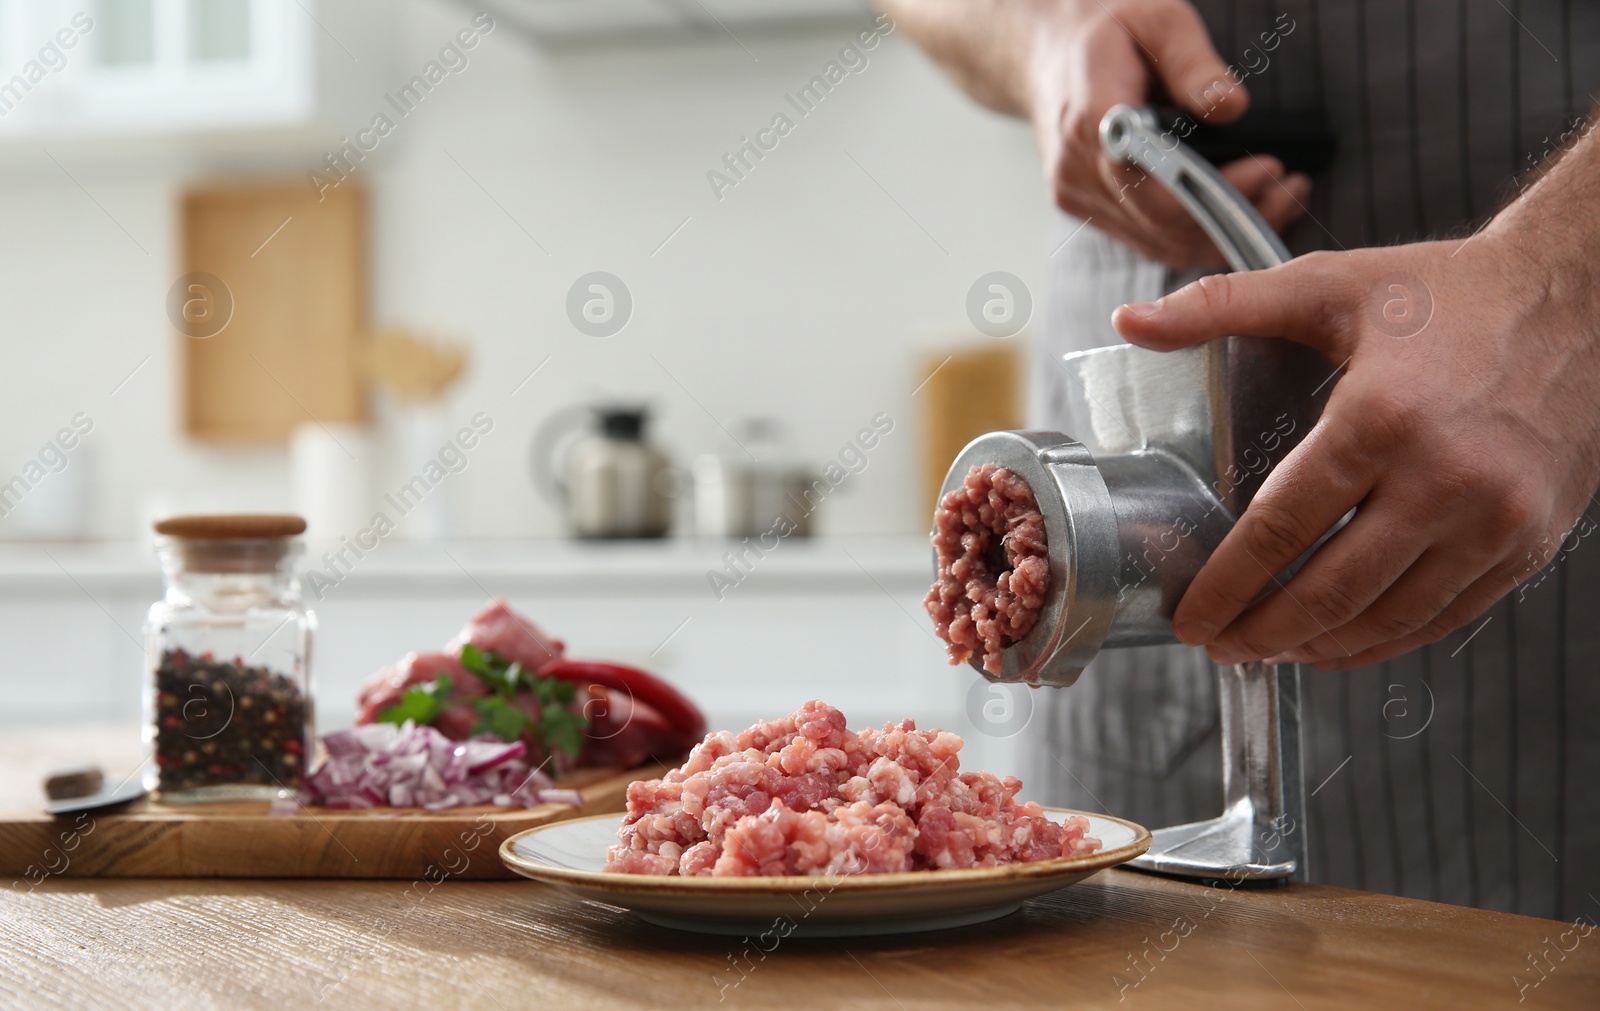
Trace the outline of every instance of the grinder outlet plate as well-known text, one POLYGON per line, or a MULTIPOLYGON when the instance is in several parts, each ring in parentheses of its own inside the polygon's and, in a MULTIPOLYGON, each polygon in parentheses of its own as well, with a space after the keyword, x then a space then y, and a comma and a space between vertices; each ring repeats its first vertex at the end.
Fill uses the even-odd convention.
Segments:
POLYGON ((1028 635, 1002 652, 1002 671, 996 675, 983 669, 981 657, 974 656, 970 664, 984 677, 994 682, 1065 687, 1074 684, 1088 662, 1098 653, 1111 627, 1115 612, 1118 539, 1110 493, 1092 457, 1082 445, 1058 432, 991 432, 971 442, 953 462, 940 491, 939 499, 962 485, 972 467, 992 463, 1019 475, 1029 484, 1043 518, 1049 554, 1050 585, 1038 621, 1028 635))

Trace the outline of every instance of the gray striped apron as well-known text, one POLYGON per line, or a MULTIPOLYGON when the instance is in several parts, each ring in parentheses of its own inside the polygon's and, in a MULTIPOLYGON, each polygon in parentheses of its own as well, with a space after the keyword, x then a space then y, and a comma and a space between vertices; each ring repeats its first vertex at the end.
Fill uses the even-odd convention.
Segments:
MULTIPOLYGON (((1304 741, 1311 877, 1318 882, 1546 917, 1600 916, 1600 569, 1600 538, 1572 538, 1558 559, 1472 625, 1431 646, 1374 667, 1339 675, 1306 671, 1304 741)), ((1316 179, 1310 214, 1286 236, 1293 251, 1368 246, 1468 233, 1517 193, 1516 175, 1538 163, 1600 96, 1600 2, 1589 0, 1373 0, 1201 0, 1197 4, 1225 61, 1253 71, 1245 81, 1257 108, 1322 109, 1335 121, 1341 142, 1336 163, 1316 179), (1286 13, 1295 26, 1270 53, 1258 41, 1286 13)), ((1028 731, 1031 781, 1043 799, 1126 816, 1153 827, 1213 816, 1220 808, 1220 751, 1214 675, 1203 651, 1176 646, 1106 652, 1073 688, 1044 694, 1028 731)), ((1189 280, 1134 255, 1089 226, 1052 254, 1036 353, 1044 357, 1117 342, 1107 316, 1121 302, 1150 299, 1189 280)), ((1042 359, 1030 369, 1031 420, 1044 428, 1062 423, 1065 374, 1042 359)), ((1063 215, 1053 250, 1079 226, 1063 215)), ((1592 505, 1580 531, 1600 521, 1600 508, 1592 505)))

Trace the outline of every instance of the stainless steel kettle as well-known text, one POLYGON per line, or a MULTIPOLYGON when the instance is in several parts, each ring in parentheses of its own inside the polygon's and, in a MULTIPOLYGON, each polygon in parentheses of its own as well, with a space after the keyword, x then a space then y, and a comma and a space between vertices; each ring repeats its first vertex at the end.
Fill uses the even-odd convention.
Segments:
POLYGON ((649 411, 637 406, 583 406, 554 414, 537 430, 532 451, 532 469, 536 485, 563 509, 569 534, 586 539, 660 538, 671 528, 675 477, 667 454, 645 440, 649 411))

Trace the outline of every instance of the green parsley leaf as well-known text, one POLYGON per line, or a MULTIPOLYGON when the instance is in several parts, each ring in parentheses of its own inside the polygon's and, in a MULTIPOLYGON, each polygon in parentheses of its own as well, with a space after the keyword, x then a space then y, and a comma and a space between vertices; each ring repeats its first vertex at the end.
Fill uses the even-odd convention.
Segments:
POLYGON ((558 708, 546 708, 538 728, 541 736, 548 744, 571 758, 576 757, 583 747, 583 738, 582 731, 589 721, 580 714, 558 708))
POLYGON ((430 725, 445 709, 447 700, 453 688, 452 679, 447 675, 440 675, 435 682, 411 686, 404 692, 399 703, 383 711, 378 717, 378 722, 400 725, 409 720, 418 725, 430 725))
POLYGON ((573 710, 577 690, 572 682, 556 678, 542 677, 514 662, 508 663, 494 653, 480 650, 469 643, 463 645, 460 656, 461 666, 479 679, 492 694, 474 701, 473 706, 480 716, 473 733, 489 732, 509 742, 525 735, 549 753, 559 752, 574 758, 583 748, 583 731, 590 722, 582 713, 573 710), (533 718, 518 702, 519 693, 530 695, 537 704, 538 719, 533 718))
POLYGON ((459 657, 462 667, 479 678, 488 687, 497 689, 500 680, 499 673, 491 662, 492 654, 486 654, 467 642, 462 647, 459 657))
POLYGON ((516 741, 528 730, 532 728, 532 722, 528 716, 503 696, 495 695, 474 700, 473 707, 481 717, 473 729, 474 734, 488 732, 507 742, 516 741))

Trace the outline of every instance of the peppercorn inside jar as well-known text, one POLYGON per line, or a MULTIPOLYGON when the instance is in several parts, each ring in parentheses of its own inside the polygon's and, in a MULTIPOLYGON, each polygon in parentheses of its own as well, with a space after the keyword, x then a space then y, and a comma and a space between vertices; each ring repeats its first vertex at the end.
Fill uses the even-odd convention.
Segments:
POLYGON ((165 597, 150 608, 146 625, 147 671, 145 694, 147 764, 144 784, 164 802, 279 799, 296 795, 314 754, 311 657, 316 618, 304 605, 294 570, 306 524, 300 517, 281 515, 210 515, 177 517, 156 522, 157 548, 165 579, 165 597))

